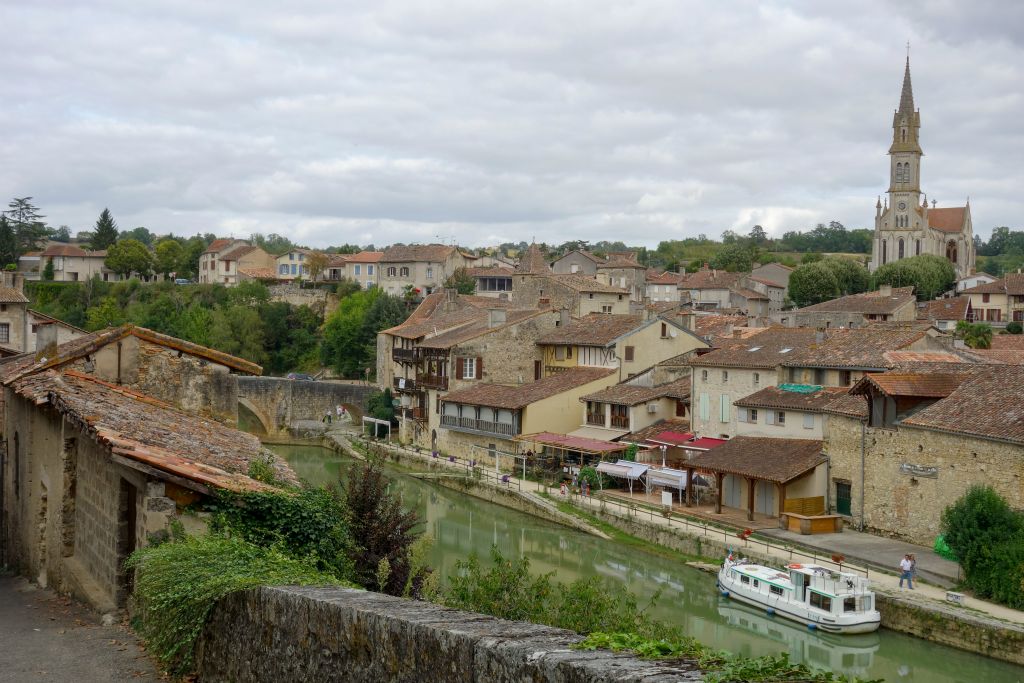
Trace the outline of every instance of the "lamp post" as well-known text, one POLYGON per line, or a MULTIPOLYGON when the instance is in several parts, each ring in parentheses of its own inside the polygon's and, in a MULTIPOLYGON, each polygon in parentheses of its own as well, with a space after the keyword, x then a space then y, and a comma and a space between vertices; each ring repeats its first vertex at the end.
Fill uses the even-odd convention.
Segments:
POLYGON ((667 446, 663 444, 659 446, 661 451, 662 459, 662 468, 666 468, 666 456, 667 446))

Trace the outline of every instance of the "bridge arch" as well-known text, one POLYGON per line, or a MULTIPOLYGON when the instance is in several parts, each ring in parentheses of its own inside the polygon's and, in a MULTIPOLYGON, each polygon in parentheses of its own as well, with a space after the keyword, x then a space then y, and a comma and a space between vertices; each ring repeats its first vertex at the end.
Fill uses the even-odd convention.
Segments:
POLYGON ((270 421, 255 404, 245 397, 238 396, 239 412, 239 425, 241 426, 243 418, 243 410, 251 415, 260 426, 263 435, 269 435, 273 434, 270 421))

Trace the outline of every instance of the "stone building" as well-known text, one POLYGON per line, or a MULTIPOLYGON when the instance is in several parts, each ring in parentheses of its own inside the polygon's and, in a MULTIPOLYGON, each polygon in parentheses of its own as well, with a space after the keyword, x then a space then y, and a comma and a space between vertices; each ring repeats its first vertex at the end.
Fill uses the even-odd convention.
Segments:
POLYGON ((975 316, 970 297, 964 296, 937 299, 919 305, 917 317, 919 321, 926 321, 933 325, 938 330, 949 333, 955 331, 958 322, 973 320, 975 316))
POLYGON ((30 273, 30 279, 40 280, 47 262, 52 262, 54 269, 54 281, 60 282, 86 281, 98 275, 102 281, 116 281, 122 278, 106 267, 105 262, 108 253, 104 250, 92 251, 70 244, 52 244, 41 252, 38 267, 40 271, 30 273))
POLYGON ((876 291, 845 296, 798 309, 780 312, 774 315, 773 319, 784 325, 792 327, 810 327, 822 329, 845 327, 849 328, 860 327, 875 321, 913 321, 917 318, 916 300, 912 287, 893 288, 885 284, 876 291))
POLYGON ((48 356, 25 354, 0 363, 2 389, 0 457, 1 561, 42 584, 74 595, 101 611, 111 611, 123 605, 132 581, 123 561, 134 549, 144 546, 157 534, 166 533, 170 521, 177 518, 194 530, 203 523, 185 510, 217 489, 245 491, 269 488, 248 476, 250 465, 257 460, 271 463, 279 480, 297 482, 292 470, 263 449, 257 438, 187 411, 140 390, 157 390, 181 405, 222 406, 221 399, 191 397, 200 376, 208 379, 205 391, 213 392, 224 384, 213 378, 231 368, 258 367, 212 350, 168 338, 136 328, 115 328, 64 344, 48 356))
POLYGON ((634 252, 610 254, 605 262, 597 265, 596 279, 601 282, 616 286, 629 292, 630 300, 636 302, 642 302, 646 294, 646 268, 638 263, 634 252))
POLYGON ((198 268, 198 282, 205 284, 222 284, 226 286, 234 286, 244 279, 268 279, 277 275, 275 258, 259 247, 254 246, 243 240, 227 239, 218 239, 213 241, 201 255, 198 268))
POLYGON ((921 190, 921 159, 923 152, 919 142, 920 112, 914 106, 908 55, 899 105, 892 118, 892 142, 889 149, 890 163, 890 181, 885 204, 880 197, 876 204, 875 229, 872 246, 872 256, 869 268, 872 272, 882 265, 901 259, 924 254, 929 254, 948 259, 956 269, 958 278, 974 273, 975 255, 969 200, 964 206, 937 208, 934 198, 930 208, 927 198, 921 190))
POLYGON ((986 321, 1000 327, 1011 321, 1024 322, 1024 273, 1010 273, 1000 279, 985 283, 963 290, 961 296, 969 298, 972 312, 971 321, 986 321))
POLYGON ((721 270, 711 269, 705 264, 702 269, 687 276, 685 280, 680 284, 680 289, 689 292, 691 302, 695 308, 706 309, 728 309, 732 307, 732 290, 740 286, 745 274, 729 272, 721 270))
POLYGON ((475 293, 479 296, 485 296, 508 300, 512 295, 512 279, 515 271, 512 267, 501 265, 467 268, 467 274, 475 280, 476 287, 475 293))
POLYGON ((29 300, 23 292, 24 277, 19 273, 4 271, 0 275, 0 323, 0 347, 16 352, 21 352, 27 349, 29 335, 28 318, 28 308, 29 300))
POLYGON ((682 420, 686 418, 689 403, 690 387, 689 376, 678 380, 654 386, 637 385, 626 383, 614 385, 579 398, 583 404, 581 427, 568 433, 572 435, 602 440, 616 440, 630 433, 640 432, 653 424, 670 420, 682 420))
POLYGON ((754 279, 767 282, 781 287, 785 290, 788 290, 789 278, 794 269, 779 263, 767 263, 753 268, 750 275, 754 279))
POLYGON ((425 296, 441 288, 446 279, 452 275, 456 269, 469 266, 474 259, 466 255, 455 246, 438 244, 427 245, 397 245, 386 248, 378 264, 380 270, 378 284, 389 294, 402 295, 407 286, 420 290, 420 295, 425 296))
POLYGON ((684 279, 684 275, 667 271, 662 273, 652 272, 648 271, 646 278, 646 295, 651 302, 681 302, 679 286, 684 279))
POLYGON ((823 387, 815 385, 802 385, 783 384, 768 387, 735 401, 737 417, 736 436, 752 436, 776 438, 823 439, 824 419, 823 410, 833 402, 837 395, 845 393, 848 389, 841 387, 823 387))
POLYGON ((916 364, 865 377, 828 409, 824 446, 831 462, 831 501, 836 513, 848 516, 850 523, 860 528, 930 546, 940 531, 941 512, 974 485, 992 486, 1013 508, 1024 508, 1024 427, 1018 416, 1021 407, 1020 388, 1024 379, 1024 366, 916 364))
POLYGON ((562 256, 551 263, 551 271, 557 274, 578 274, 592 277, 596 275, 598 266, 606 262, 605 258, 584 250, 574 250, 562 256))

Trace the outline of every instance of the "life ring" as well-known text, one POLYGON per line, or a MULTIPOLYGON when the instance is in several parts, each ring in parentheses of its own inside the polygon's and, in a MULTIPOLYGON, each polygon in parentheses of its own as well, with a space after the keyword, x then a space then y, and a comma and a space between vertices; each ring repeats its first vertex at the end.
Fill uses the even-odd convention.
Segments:
POLYGON ((800 569, 802 568, 802 564, 796 563, 792 563, 788 565, 787 564, 787 568, 796 569, 800 569))

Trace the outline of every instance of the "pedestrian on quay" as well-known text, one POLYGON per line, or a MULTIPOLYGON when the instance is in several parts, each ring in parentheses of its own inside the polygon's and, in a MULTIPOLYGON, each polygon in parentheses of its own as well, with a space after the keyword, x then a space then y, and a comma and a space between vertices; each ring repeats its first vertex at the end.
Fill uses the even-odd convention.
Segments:
POLYGON ((340 404, 339 403, 336 407, 336 411, 337 419, 340 421, 345 412, 344 406, 340 404))
POLYGON ((911 575, 914 580, 917 580, 916 559, 916 555, 912 553, 908 556, 911 562, 911 575))
POLYGON ((567 488, 564 479, 561 483, 560 488, 560 493, 561 497, 565 498, 567 495, 567 488))
POLYGON ((900 574, 899 588, 902 590, 904 581, 905 579, 909 590, 913 590, 913 579, 914 563, 911 558, 911 554, 906 554, 899 564, 900 574))

